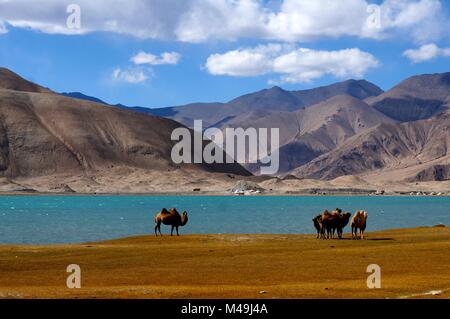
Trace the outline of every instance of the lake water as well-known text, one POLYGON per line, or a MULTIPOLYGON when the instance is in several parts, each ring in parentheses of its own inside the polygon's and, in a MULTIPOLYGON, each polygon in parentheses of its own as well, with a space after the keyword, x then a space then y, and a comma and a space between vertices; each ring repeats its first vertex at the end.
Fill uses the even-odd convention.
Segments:
MULTIPOLYGON (((365 209, 369 214, 367 231, 385 229, 435 225, 440 223, 450 225, 450 197, 382 197, 332 196, 317 197, 307 196, 289 197, 255 196, 251 197, 233 196, 109 196, 0 196, 0 243, 32 243, 37 244, 82 242, 102 240, 134 235, 153 234, 154 228, 153 216, 163 207, 175 207, 180 211, 187 210, 189 214, 189 223, 180 229, 180 234, 205 233, 275 233, 286 234, 315 232, 311 219, 326 208, 331 209, 338 207, 353 213, 356 209, 365 209)), ((170 227, 162 225, 162 234, 170 234, 170 227)))

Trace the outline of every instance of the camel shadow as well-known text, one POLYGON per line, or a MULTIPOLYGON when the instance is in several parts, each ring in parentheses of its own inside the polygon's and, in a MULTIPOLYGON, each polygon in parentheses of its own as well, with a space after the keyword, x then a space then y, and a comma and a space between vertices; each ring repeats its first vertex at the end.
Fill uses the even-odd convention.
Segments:
MULTIPOLYGON (((364 238, 364 240, 371 241, 395 241, 395 239, 393 238, 364 238)), ((351 241, 355 239, 349 238, 342 238, 337 240, 349 240, 351 241)), ((361 239, 357 239, 358 241, 361 239)), ((338 238, 333 238, 336 239, 338 238)))

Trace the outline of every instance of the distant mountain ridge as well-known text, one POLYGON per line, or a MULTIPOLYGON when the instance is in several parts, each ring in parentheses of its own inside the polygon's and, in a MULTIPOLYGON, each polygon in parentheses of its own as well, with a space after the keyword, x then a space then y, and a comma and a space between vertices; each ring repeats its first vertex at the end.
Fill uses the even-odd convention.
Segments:
POLYGON ((92 96, 86 95, 80 92, 62 92, 61 95, 72 98, 74 98, 82 100, 94 102, 96 103, 108 105, 109 104, 100 99, 92 96))
MULTIPOLYGON (((408 78, 386 92, 369 82, 362 80, 350 80, 310 90, 290 91, 275 87, 244 95, 225 103, 195 103, 183 106, 153 109, 134 107, 134 111, 148 113, 173 119, 190 127, 194 119, 203 119, 204 127, 213 126, 223 129, 229 127, 280 128, 280 175, 292 174, 301 178, 330 179, 345 175, 362 174, 370 174, 374 171, 381 172, 397 169, 403 171, 401 179, 410 180, 445 179, 448 175, 449 165, 446 151, 448 131, 446 124, 448 120, 447 114, 450 106, 450 73, 416 75, 408 78), (419 152, 414 143, 418 144, 425 151, 419 152), (414 156, 421 156, 421 160, 414 161, 414 156), (417 167, 417 171, 406 169, 409 167, 417 167), (386 151, 387 147, 393 147, 393 151, 386 151)), ((258 164, 250 164, 245 166, 254 173, 260 169, 258 164)))
POLYGON ((193 120, 198 119, 202 119, 206 127, 212 126, 221 128, 227 126, 232 126, 237 117, 246 116, 253 119, 270 114, 272 112, 288 111, 293 111, 316 104, 336 95, 346 94, 361 99, 378 95, 384 92, 380 88, 373 84, 364 80, 349 80, 325 86, 306 90, 288 91, 277 86, 241 96, 234 99, 226 103, 198 103, 168 108, 152 109, 148 112, 176 120, 188 126, 192 126, 193 120))

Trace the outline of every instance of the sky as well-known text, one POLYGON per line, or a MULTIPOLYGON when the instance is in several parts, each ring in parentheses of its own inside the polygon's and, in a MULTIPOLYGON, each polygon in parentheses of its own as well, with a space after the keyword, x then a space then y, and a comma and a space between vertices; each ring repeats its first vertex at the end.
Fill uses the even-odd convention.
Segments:
POLYGON ((272 0, 69 0, 0 0, 0 66, 6 67, 32 81, 58 92, 78 92, 97 97, 111 104, 120 103, 131 106, 160 107, 180 105, 195 102, 225 102, 241 95, 277 85, 288 90, 299 90, 325 85, 352 78, 369 80, 386 90, 413 74, 450 72, 450 1, 428 0, 382 0, 378 1, 356 0, 272 0))

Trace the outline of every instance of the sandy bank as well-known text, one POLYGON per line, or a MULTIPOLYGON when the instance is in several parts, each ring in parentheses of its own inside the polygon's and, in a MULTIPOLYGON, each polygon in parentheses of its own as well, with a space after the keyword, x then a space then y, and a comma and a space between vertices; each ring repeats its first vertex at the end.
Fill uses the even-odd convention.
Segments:
POLYGON ((410 298, 450 298, 450 286, 450 227, 426 227, 413 229, 391 230, 367 233, 367 241, 350 241, 348 233, 345 240, 318 240, 309 235, 195 235, 157 238, 150 236, 127 238, 96 243, 70 245, 32 246, 0 245, 0 297, 7 298, 178 298, 410 298), (82 272, 82 289, 66 289, 66 267, 70 264, 79 264, 82 272), (367 276, 366 269, 369 264, 380 264, 382 275, 382 289, 368 289, 366 284, 367 276))

